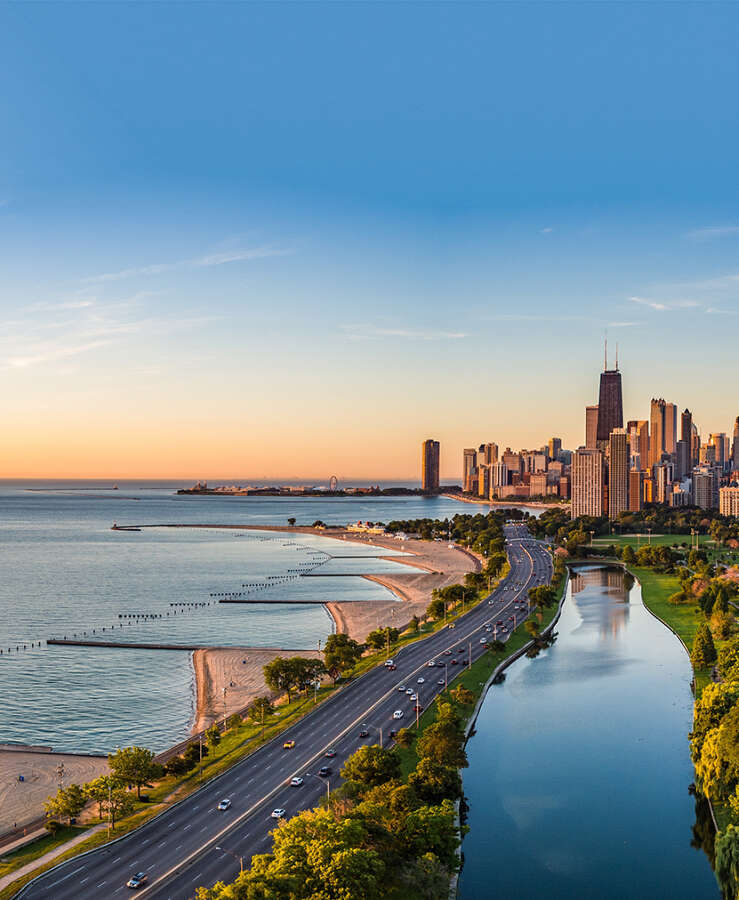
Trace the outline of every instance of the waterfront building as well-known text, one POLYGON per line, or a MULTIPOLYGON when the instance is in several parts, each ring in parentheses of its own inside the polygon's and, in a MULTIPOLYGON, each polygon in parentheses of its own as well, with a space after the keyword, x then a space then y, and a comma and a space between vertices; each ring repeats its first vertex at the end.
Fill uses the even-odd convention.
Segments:
POLYGON ((719 489, 719 511, 721 515, 739 517, 739 484, 735 483, 731 485, 719 489))
POLYGON ((629 439, 631 459, 631 467, 640 469, 647 465, 649 456, 649 422, 646 420, 630 420, 627 424, 627 428, 629 439))
POLYGON ((471 485, 473 477, 476 475, 477 459, 477 451, 473 448, 467 448, 463 450, 463 490, 469 493, 472 489, 471 485))
POLYGON ((510 448, 507 448, 502 457, 502 460, 506 466, 508 474, 508 481, 512 483, 515 476, 520 476, 522 472, 522 458, 520 454, 511 452, 510 448))
POLYGON ((693 473, 693 502, 695 506, 707 509, 714 509, 718 507, 719 499, 719 479, 717 466, 708 464, 697 467, 693 473))
POLYGON ((546 496, 549 492, 548 487, 549 485, 547 473, 534 473, 536 474, 531 474, 529 482, 530 496, 546 496))
POLYGON ((561 498, 566 499, 570 499, 570 477, 564 476, 560 478, 558 485, 558 493, 561 498))
POLYGON ((608 371, 606 358, 606 369, 601 373, 598 409, 597 441, 607 443, 613 430, 623 427, 623 408, 621 375, 616 361, 616 368, 608 371))
POLYGON ((494 443, 484 443, 479 446, 478 453, 478 464, 490 465, 498 461, 498 445, 494 443))
POLYGON ((501 488, 507 485, 508 481, 508 472, 507 467, 504 461, 500 460, 491 466, 490 493, 491 498, 498 496, 501 488))
POLYGON ((591 449, 595 449, 597 445, 598 413, 598 405, 594 406, 586 406, 585 410, 586 414, 585 443, 585 447, 591 449))
POLYGON ((598 449, 585 448, 581 447, 573 453, 571 479, 572 500, 571 513, 572 519, 584 515, 598 517, 603 515, 604 473, 604 460, 603 453, 598 449))
POLYGON ((642 470, 634 468, 629 470, 629 483, 628 506, 629 511, 640 511, 643 506, 644 474, 642 470))
POLYGON ((628 509, 629 465, 629 453, 627 435, 625 428, 619 427, 612 431, 609 438, 609 467, 608 490, 608 506, 609 518, 614 519, 621 513, 628 509))
POLYGON ((479 497, 489 498, 490 494, 490 487, 491 465, 483 464, 478 467, 478 490, 477 492, 479 497))
POLYGON ((432 439, 428 439, 422 443, 422 490, 429 493, 438 493, 440 481, 440 445, 438 441, 432 439))

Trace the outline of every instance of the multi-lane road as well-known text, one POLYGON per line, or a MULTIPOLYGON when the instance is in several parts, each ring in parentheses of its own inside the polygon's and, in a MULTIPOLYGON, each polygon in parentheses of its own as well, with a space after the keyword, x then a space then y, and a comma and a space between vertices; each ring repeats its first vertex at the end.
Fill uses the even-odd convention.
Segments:
POLYGON ((412 687, 424 708, 467 665, 485 652, 484 640, 507 640, 514 626, 527 616, 528 588, 550 581, 552 569, 551 556, 543 544, 533 539, 525 526, 511 525, 506 526, 507 551, 512 570, 502 584, 487 598, 447 628, 405 647, 394 656, 395 670, 379 666, 353 681, 279 736, 188 797, 122 839, 56 867, 29 884, 19 896, 27 900, 62 900, 86 898, 122 898, 132 893, 125 884, 135 872, 146 872, 148 884, 136 892, 138 897, 178 900, 194 897, 197 887, 235 879, 242 859, 247 867, 252 855, 270 850, 270 831, 278 822, 270 815, 274 809, 283 808, 287 817, 318 804, 319 796, 340 782, 338 773, 347 757, 363 744, 391 743, 389 731, 415 723, 415 703, 405 691, 412 687), (222 798, 232 801, 229 810, 220 811, 216 808, 222 798), (288 784, 293 776, 303 776, 303 785, 294 788, 288 784), (332 770, 329 778, 318 777, 317 773, 324 764, 332 770), (295 740, 294 749, 283 750, 283 741, 295 740), (396 709, 404 713, 401 719, 392 718, 396 709))

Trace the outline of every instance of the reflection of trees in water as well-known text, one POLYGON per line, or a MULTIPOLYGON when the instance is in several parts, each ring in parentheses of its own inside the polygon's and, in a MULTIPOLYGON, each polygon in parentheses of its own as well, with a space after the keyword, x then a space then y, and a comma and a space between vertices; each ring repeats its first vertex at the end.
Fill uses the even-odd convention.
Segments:
MULTIPOLYGON (((571 577, 572 597, 587 590, 595 592, 599 588, 603 588, 601 599, 608 599, 608 604, 598 604, 597 610, 599 631, 602 637, 615 636, 627 625, 629 610, 629 593, 634 583, 634 578, 619 567, 609 566, 602 566, 585 570, 574 569, 571 577)), ((585 616, 584 608, 580 606, 581 615, 592 621, 592 616, 585 616)))
POLYGON ((692 827, 692 838, 690 843, 692 847, 705 853, 712 867, 715 863, 715 829, 708 801, 700 794, 695 792, 695 823, 692 827))

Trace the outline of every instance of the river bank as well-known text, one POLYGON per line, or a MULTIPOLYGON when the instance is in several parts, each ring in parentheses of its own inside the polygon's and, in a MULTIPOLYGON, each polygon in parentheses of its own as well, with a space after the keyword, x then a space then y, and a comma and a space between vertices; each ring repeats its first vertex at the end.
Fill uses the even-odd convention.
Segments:
POLYGON ((509 501, 503 500, 493 500, 471 496, 466 496, 448 493, 444 493, 442 496, 459 502, 475 504, 481 504, 491 508, 526 509, 536 510, 539 512, 553 508, 558 508, 569 509, 569 501, 565 502, 556 502, 546 503, 542 501, 528 501, 524 498, 513 498, 509 501))

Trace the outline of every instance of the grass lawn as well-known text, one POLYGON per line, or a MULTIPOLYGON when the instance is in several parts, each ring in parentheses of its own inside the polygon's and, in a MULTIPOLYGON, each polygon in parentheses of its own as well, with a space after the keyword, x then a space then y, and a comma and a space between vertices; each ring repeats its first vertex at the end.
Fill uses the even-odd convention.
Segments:
MULTIPOLYGON (((593 546, 608 546, 612 544, 618 546, 629 544, 635 549, 650 544, 656 546, 671 546, 676 545, 680 546, 684 544, 689 548, 691 544, 691 533, 683 534, 651 534, 651 540, 646 532, 640 535, 634 534, 621 535, 616 533, 608 536, 593 537, 593 546)), ((709 535, 698 535, 698 541, 700 545, 714 543, 709 535)))
POLYGON ((47 835, 20 849, 4 855, 0 854, 0 876, 4 876, 19 869, 69 840, 79 836, 87 830, 87 826, 62 827, 55 836, 47 835))

